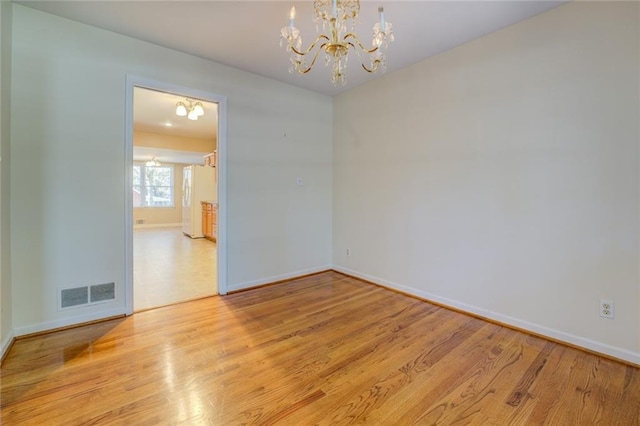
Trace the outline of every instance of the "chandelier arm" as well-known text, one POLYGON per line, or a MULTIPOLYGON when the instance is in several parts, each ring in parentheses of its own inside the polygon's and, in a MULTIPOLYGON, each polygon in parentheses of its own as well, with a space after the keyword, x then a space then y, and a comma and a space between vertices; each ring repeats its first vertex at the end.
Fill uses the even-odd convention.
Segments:
POLYGON ((374 46, 374 47, 370 49, 365 46, 359 39, 356 34, 352 33, 348 33, 343 37, 343 41, 346 42, 351 45, 355 48, 356 46, 351 42, 347 42, 347 38, 352 38, 356 43, 359 48, 363 51, 370 54, 376 52, 379 48, 378 46, 374 46))
POLYGON ((373 66, 372 68, 368 68, 365 64, 361 62, 361 65, 363 69, 369 73, 374 73, 377 71, 378 67, 381 62, 378 58, 374 62, 373 66))
POLYGON ((299 73, 304 74, 308 73, 311 70, 315 63, 321 51, 323 50, 326 43, 325 43, 320 46, 320 47, 316 52, 311 63, 310 64, 307 68, 302 68, 301 65, 300 67, 301 63, 300 61, 295 61, 296 68, 299 73))
MULTIPOLYGON (((373 66, 370 68, 366 66, 362 60, 362 58, 360 52, 356 47, 353 42, 347 42, 346 44, 352 47, 353 47, 353 49, 356 53, 360 61, 362 67, 366 72, 371 73, 375 73, 377 70, 381 62, 380 59, 375 59, 373 62, 373 66)), ((372 51, 375 52, 375 50, 372 51)))
MULTIPOLYGON (((295 48, 295 46, 291 45, 290 44, 291 49, 294 53, 298 55, 305 56, 311 52, 315 47, 317 43, 324 39, 328 41, 330 41, 330 40, 326 35, 322 34, 316 38, 306 51, 302 52, 295 48)), ((320 50, 322 50, 322 46, 324 46, 324 44, 323 43, 320 50)), ((317 54, 316 52, 316 56, 317 58, 317 54)))

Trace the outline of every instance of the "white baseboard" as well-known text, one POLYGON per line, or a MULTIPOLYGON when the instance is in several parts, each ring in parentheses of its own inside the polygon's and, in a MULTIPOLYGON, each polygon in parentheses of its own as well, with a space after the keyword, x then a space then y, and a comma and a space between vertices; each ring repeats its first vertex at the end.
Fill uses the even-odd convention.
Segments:
POLYGON ((13 330, 10 330, 8 334, 5 337, 0 344, 0 360, 3 359, 10 347, 15 337, 14 334, 13 330))
POLYGON ((327 265, 320 267, 316 267, 289 273, 263 278, 256 280, 234 285, 229 285, 228 290, 229 292, 241 290, 264 285, 284 280, 293 279, 303 276, 331 270, 332 266, 327 265))
POLYGON ((135 229, 156 228, 167 228, 182 227, 182 223, 166 223, 164 224, 148 224, 134 225, 133 228, 135 229))
POLYGON ((540 325, 457 301, 439 296, 411 287, 399 284, 333 264, 332 269, 382 286, 416 296, 427 300, 481 317, 502 323, 543 336, 616 358, 640 365, 640 354, 628 350, 592 340, 540 325))
POLYGON ((125 308, 121 307, 96 313, 81 315, 55 320, 14 328, 14 333, 16 337, 52 330, 64 327, 72 326, 104 319, 125 315, 125 308))

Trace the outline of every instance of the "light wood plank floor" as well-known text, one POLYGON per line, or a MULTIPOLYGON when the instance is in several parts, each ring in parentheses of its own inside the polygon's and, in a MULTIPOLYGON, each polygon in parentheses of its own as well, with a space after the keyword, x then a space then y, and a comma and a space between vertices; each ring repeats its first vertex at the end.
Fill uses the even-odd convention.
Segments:
POLYGON ((640 425, 640 370, 451 311, 332 272, 328 272, 295 281, 222 297, 214 297, 143 312, 128 318, 17 341, 1 368, 1 419, 3 425, 28 424, 149 424, 283 424, 287 425, 340 424, 404 425, 415 424, 542 425, 640 425))
POLYGON ((182 234, 181 228, 171 227, 169 228, 159 228, 135 229, 134 234, 133 245, 134 253, 133 257, 134 275, 134 309, 138 311, 200 298, 217 294, 216 276, 217 270, 216 243, 205 239, 192 239, 182 234))

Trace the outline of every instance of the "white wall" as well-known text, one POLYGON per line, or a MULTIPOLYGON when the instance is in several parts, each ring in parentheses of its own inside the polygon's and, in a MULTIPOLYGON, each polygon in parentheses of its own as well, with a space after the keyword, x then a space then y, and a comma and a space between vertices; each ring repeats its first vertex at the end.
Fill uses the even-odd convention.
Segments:
POLYGON ((412 293, 635 362, 640 364, 640 292, 638 272, 639 245, 639 5, 635 2, 573 2, 347 92, 334 100, 334 156, 333 257, 338 268, 412 293), (599 318, 599 299, 615 300, 615 320, 599 318))
POLYGON ((0 148, 0 245, 0 359, 5 352, 13 337, 12 312, 10 237, 10 115, 11 89, 11 58, 12 6, 11 2, 0 1, 0 148))
POLYGON ((130 195, 125 186, 125 74, 129 74, 227 96, 228 108, 228 289, 239 288, 280 276, 321 269, 330 264, 331 242, 331 146, 332 102, 330 98, 178 52, 42 13, 19 5, 14 5, 13 36, 13 72, 11 197, 14 307, 14 326, 16 335, 124 311, 125 196, 130 195), (117 300, 113 303, 59 312, 56 301, 58 287, 116 282, 117 300), (306 186, 296 187, 296 176, 304 177, 306 186))

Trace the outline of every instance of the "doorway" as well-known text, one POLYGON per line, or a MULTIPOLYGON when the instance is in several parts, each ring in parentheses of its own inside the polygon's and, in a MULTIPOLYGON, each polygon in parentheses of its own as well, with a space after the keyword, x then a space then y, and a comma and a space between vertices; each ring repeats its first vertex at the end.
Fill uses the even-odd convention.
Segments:
POLYGON ((136 77, 128 76, 126 84, 126 195, 125 299, 127 314, 143 310, 217 294, 226 294, 226 235, 225 231, 226 201, 225 161, 226 143, 226 98, 219 95, 136 77), (185 212, 185 200, 191 192, 185 185, 186 178, 197 169, 214 178, 214 192, 201 195, 207 200, 193 199, 185 212), (214 202, 217 208, 213 231, 210 224, 207 238, 202 234, 204 209, 200 201, 214 202), (201 109, 198 116, 192 117, 192 111, 197 108, 201 109), (183 228, 186 217, 191 230, 183 228))

